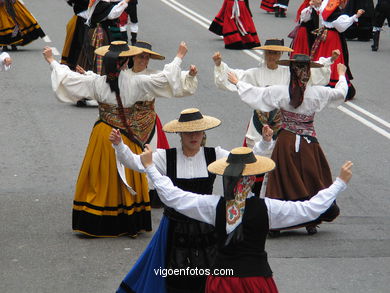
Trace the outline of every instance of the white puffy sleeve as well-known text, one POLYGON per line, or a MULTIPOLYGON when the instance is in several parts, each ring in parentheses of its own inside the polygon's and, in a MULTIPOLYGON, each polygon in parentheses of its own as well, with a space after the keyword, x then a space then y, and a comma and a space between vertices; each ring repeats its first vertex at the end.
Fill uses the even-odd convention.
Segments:
POLYGON ((320 57, 320 58, 317 62, 325 66, 318 68, 311 68, 311 74, 310 81, 311 85, 328 85, 330 81, 331 70, 330 66, 334 63, 331 61, 331 57, 325 58, 324 57, 320 57))
POLYGON ((73 103, 83 98, 95 99, 96 101, 97 97, 95 87, 95 81, 98 79, 103 77, 98 75, 91 72, 87 72, 87 74, 81 74, 70 70, 68 66, 59 64, 57 61, 53 61, 50 65, 51 71, 51 78, 52 88, 56 95, 56 96, 60 101, 65 102, 73 103))
POLYGON ((347 30, 354 22, 358 22, 358 18, 356 15, 350 16, 344 14, 340 16, 336 19, 336 20, 332 22, 332 24, 337 31, 341 33, 347 30))
POLYGON ((163 70, 157 73, 148 75, 138 75, 134 76, 127 74, 120 74, 119 79, 119 84, 122 94, 132 96, 137 95, 134 100, 141 100, 147 94, 157 97, 164 97, 168 98, 173 97, 181 97, 192 94, 197 88, 197 77, 192 77, 185 73, 182 73, 180 66, 182 62, 182 58, 175 57, 172 62, 164 66, 163 70))
POLYGON ((264 112, 269 112, 275 109, 279 109, 280 107, 281 100, 283 97, 283 93, 279 89, 284 86, 256 87, 242 81, 240 81, 236 84, 238 91, 238 93, 242 101, 254 109, 260 110, 264 112))
MULTIPOLYGON (((122 142, 117 145, 113 145, 116 155, 117 160, 127 168, 134 170, 138 172, 145 173, 145 169, 142 164, 139 154, 134 154, 126 144, 122 142)), ((166 154, 165 150, 161 149, 157 149, 153 154, 153 161, 159 172, 164 175, 166 174, 166 154)))
POLYGON ((264 199, 268 209, 269 225, 270 229, 286 228, 308 222, 316 219, 329 208, 339 193, 346 189, 346 184, 338 177, 331 186, 318 192, 318 193, 309 200, 303 201, 288 201, 266 198, 264 199))
POLYGON ((153 164, 146 168, 147 173, 153 184, 162 202, 169 207, 173 208, 180 213, 194 219, 213 225, 215 225, 216 212, 216 208, 221 196, 213 195, 203 195, 185 191, 173 185, 172 181, 167 177, 160 174, 153 164))
POLYGON ((123 0, 121 1, 113 7, 107 17, 107 19, 116 19, 120 17, 120 16, 128 6, 128 4, 123 0))
POLYGON ((222 62, 221 62, 220 66, 214 66, 214 81, 216 85, 219 89, 225 90, 233 92, 236 92, 237 90, 236 86, 229 82, 227 77, 227 73, 230 72, 236 73, 235 74, 239 80, 243 80, 245 81, 246 70, 237 69, 233 69, 229 67, 226 63, 222 62))

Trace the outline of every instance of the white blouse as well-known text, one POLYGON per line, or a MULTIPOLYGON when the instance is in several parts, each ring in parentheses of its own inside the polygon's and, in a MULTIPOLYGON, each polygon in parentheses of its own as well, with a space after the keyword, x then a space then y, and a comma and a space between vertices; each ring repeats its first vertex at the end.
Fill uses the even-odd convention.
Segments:
MULTIPOLYGON (((182 62, 181 58, 175 57, 173 61, 165 66, 163 70, 159 71, 154 74, 133 74, 128 71, 121 71, 119 77, 118 81, 121 97, 124 107, 129 107, 138 101, 150 101, 157 97, 179 97, 195 93, 197 86, 197 78, 182 72, 180 66, 182 62)), ((108 83, 106 83, 106 76, 101 76, 89 71, 85 74, 80 74, 71 70, 66 65, 62 65, 55 61, 50 64, 52 71, 51 76, 52 88, 57 97, 60 101, 73 103, 83 98, 93 99, 99 102, 115 105, 117 104, 115 93, 111 91, 108 83)))
POLYGON ((352 16, 349 16, 345 14, 341 15, 335 20, 331 22, 325 21, 324 21, 322 17, 322 13, 326 7, 328 3, 328 0, 324 0, 321 5, 320 8, 320 23, 327 28, 334 28, 339 32, 341 33, 347 30, 354 22, 358 22, 358 18, 356 14, 352 16))
MULTIPOLYGON (((196 178, 203 178, 208 176, 207 165, 204 153, 204 149, 202 146, 198 153, 191 157, 185 156, 181 147, 177 149, 177 178, 189 179, 196 178)), ((117 160, 126 167, 139 172, 145 172, 145 169, 142 164, 140 159, 140 155, 135 154, 130 150, 128 146, 121 142, 120 144, 112 146, 115 148, 117 160)), ((157 169, 162 175, 166 175, 167 173, 166 167, 167 163, 166 153, 165 149, 157 149, 153 154, 153 161, 157 169)), ((261 140, 261 141, 257 143, 253 151, 257 155, 263 155, 263 153, 267 152, 269 148, 273 147, 272 144, 261 140)), ((216 160, 227 157, 229 155, 229 151, 225 150, 219 146, 215 148, 216 160)))
MULTIPOLYGON (((280 65, 275 69, 269 69, 265 63, 266 62, 261 62, 258 67, 245 70, 231 68, 225 63, 221 61, 221 66, 214 66, 214 79, 216 86, 220 89, 234 92, 237 91, 236 86, 229 82, 227 76, 228 71, 236 74, 237 78, 241 81, 243 81, 255 86, 263 87, 273 85, 288 85, 290 81, 290 74, 289 67, 280 65)), ((325 85, 329 84, 331 71, 330 66, 332 64, 331 57, 326 58, 322 57, 317 61, 325 67, 311 69, 311 76, 308 84, 321 85, 325 85)))
POLYGON ((265 87, 255 87, 247 83, 240 81, 237 83, 237 87, 240 99, 254 109, 266 112, 269 112, 275 109, 281 109, 299 114, 312 115, 313 113, 321 111, 326 106, 336 107, 342 103, 347 95, 348 87, 345 76, 340 76, 335 88, 331 88, 323 86, 307 86, 304 94, 304 98, 302 103, 299 107, 295 108, 290 105, 289 87, 288 85, 284 85, 265 87))
POLYGON ((10 55, 6 52, 4 52, 0 54, 0 71, 6 71, 10 69, 11 68, 10 64, 9 66, 5 65, 4 61, 5 61, 6 58, 10 58, 10 55))
MULTIPOLYGON (((267 198, 264 199, 267 209, 270 229, 277 229, 296 225, 317 219, 321 214, 327 210, 336 198, 338 194, 346 188, 346 183, 338 177, 330 187, 320 191, 314 196, 310 200, 301 202, 297 201, 284 201, 267 198)), ((152 181, 160 198, 165 205, 173 208, 180 213, 194 219, 213 225, 215 225, 217 205, 222 195, 201 195, 190 192, 184 191, 173 185, 172 181, 167 177, 160 174, 155 165, 151 165, 146 168, 147 174, 152 181)), ((251 192, 249 196, 254 196, 251 192)))

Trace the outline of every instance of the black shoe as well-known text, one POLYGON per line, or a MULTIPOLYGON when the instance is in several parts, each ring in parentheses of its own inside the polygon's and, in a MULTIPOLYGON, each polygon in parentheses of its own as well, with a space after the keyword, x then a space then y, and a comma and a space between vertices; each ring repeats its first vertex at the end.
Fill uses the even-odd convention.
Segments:
POLYGON ((87 105, 86 103, 87 99, 83 98, 85 99, 82 99, 78 101, 77 100, 76 106, 79 107, 86 107, 87 105))
POLYGON ((6 46, 2 46, 2 51, 5 52, 9 51, 8 47, 6 46))
POLYGON ((282 8, 281 9, 280 7, 279 12, 281 18, 286 18, 286 9, 282 8))
POLYGON ((276 238, 280 236, 281 232, 280 230, 269 230, 268 235, 270 238, 276 238))
POLYGON ((313 235, 317 233, 318 231, 316 226, 314 225, 310 225, 312 226, 306 226, 306 228, 308 235, 313 235))
POLYGON ((274 7, 274 15, 275 17, 279 17, 280 16, 279 7, 274 7))
POLYGON ((11 45, 11 50, 13 51, 17 51, 18 50, 16 45, 11 45))

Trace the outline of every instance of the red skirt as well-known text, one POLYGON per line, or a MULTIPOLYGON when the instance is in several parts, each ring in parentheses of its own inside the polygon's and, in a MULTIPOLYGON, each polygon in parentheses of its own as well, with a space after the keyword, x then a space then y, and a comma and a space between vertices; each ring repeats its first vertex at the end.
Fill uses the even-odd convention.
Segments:
POLYGON ((278 293, 277 287, 272 277, 242 277, 244 278, 236 277, 219 277, 210 275, 207 279, 206 284, 206 293, 278 293))
MULTIPOLYGON (((325 41, 321 42, 315 55, 314 56, 313 60, 319 60, 320 57, 329 57, 332 55, 332 51, 338 49, 341 53, 339 57, 335 60, 331 66, 331 74, 329 86, 334 87, 338 81, 338 77, 337 66, 340 63, 345 64, 349 69, 349 67, 346 61, 348 57, 344 54, 348 54, 348 52, 345 52, 340 36, 338 32, 334 30, 328 30, 327 37, 325 41)), ((349 80, 351 80, 352 76, 348 70, 346 76, 348 82, 348 86, 350 86, 349 80)))
POLYGON ((309 42, 307 32, 307 28, 303 26, 299 26, 295 37, 292 43, 292 49, 295 51, 291 53, 291 57, 292 59, 295 54, 301 54, 310 55, 309 42))
POLYGON ((239 19, 241 22, 246 34, 242 34, 238 29, 235 19, 231 19, 234 0, 225 0, 221 9, 214 19, 209 28, 209 30, 213 32, 218 35, 222 35, 224 39, 225 47, 227 49, 249 49, 260 45, 260 43, 252 17, 244 1, 239 1, 238 3, 240 11, 240 15, 239 19))
POLYGON ((276 2, 276 0, 262 0, 260 6, 260 8, 268 12, 274 12, 274 8, 273 6, 276 2))
POLYGON ((165 149, 169 149, 169 144, 166 136, 164 131, 162 129, 162 125, 158 115, 156 115, 156 126, 155 130, 157 133, 157 148, 165 149))

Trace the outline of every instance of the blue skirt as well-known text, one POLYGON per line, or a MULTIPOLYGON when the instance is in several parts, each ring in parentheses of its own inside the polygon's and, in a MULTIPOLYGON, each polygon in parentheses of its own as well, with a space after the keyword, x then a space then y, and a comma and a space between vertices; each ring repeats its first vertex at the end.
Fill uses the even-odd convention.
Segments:
POLYGON ((166 288, 165 279, 162 275, 160 270, 164 269, 166 266, 166 259, 167 235, 169 223, 169 219, 167 217, 163 216, 158 229, 147 247, 136 263, 124 279, 116 292, 119 293, 148 293, 152 292, 157 293, 166 293, 166 288))

